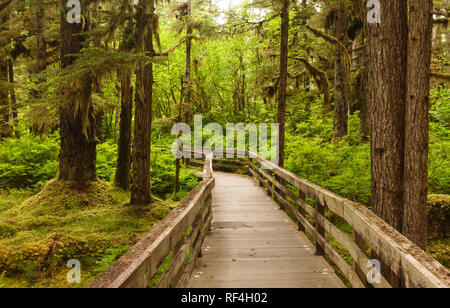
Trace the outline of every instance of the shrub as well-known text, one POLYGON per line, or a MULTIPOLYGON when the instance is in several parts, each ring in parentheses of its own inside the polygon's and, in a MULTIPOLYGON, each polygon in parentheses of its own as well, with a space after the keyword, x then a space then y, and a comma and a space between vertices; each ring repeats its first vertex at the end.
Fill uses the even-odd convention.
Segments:
POLYGON ((7 138, 0 142, 0 188, 33 188, 38 189, 50 179, 56 176, 58 165, 59 141, 55 135, 43 138, 28 134, 19 139, 13 138, 7 138))
POLYGON ((110 182, 114 181, 115 172, 117 164, 117 145, 112 141, 108 141, 97 146, 97 164, 96 166, 99 179, 110 182))
MULTIPOLYGON (((163 197, 174 192, 175 180, 175 158, 173 158, 170 151, 155 148, 152 152, 151 168, 152 194, 163 197)), ((181 189, 185 191, 190 191, 199 183, 199 179, 195 174, 195 170, 186 167, 182 167, 180 173, 180 179, 181 189)))

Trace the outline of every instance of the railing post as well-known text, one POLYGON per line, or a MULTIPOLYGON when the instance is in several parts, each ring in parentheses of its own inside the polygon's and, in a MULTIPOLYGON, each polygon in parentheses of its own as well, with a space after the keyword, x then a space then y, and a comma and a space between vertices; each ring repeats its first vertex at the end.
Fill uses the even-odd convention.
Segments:
MULTIPOLYGON (((298 193, 300 201, 302 201, 306 202, 306 194, 299 190, 299 193, 298 193)), ((304 233, 305 233, 306 229, 300 221, 298 223, 298 230, 304 233)), ((302 206, 299 206, 299 212, 302 216, 306 218, 306 212, 302 206)))
MULTIPOLYGON (((270 197, 274 198, 274 196, 269 188, 268 187, 267 193, 270 197)), ((271 180, 267 180, 268 182, 268 186, 272 188, 273 188, 273 184, 269 181, 271 180)), ((268 174, 271 176, 273 176, 272 170, 271 172, 268 168, 267 173, 268 174)))
MULTIPOLYGON (((325 217, 325 206, 321 204, 322 203, 318 200, 316 200, 316 204, 317 212, 324 217, 325 217)), ((325 238, 325 230, 321 224, 319 222, 317 218, 316 221, 316 229, 320 235, 324 238, 325 238)), ((320 245, 316 240, 316 255, 321 256, 325 255, 324 254, 324 248, 320 246, 320 245)))
MULTIPOLYGON (((353 269, 356 273, 365 287, 367 288, 369 285, 367 279, 367 277, 362 270, 360 265, 356 263, 356 260, 353 260, 353 269)), ((367 249, 367 246, 365 242, 361 236, 355 231, 353 231, 354 241, 357 246, 365 253, 367 249)))

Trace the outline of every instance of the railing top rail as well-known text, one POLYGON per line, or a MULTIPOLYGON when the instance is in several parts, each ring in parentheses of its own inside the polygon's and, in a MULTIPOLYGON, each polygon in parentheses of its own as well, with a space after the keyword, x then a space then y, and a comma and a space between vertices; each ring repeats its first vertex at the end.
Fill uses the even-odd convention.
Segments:
POLYGON ((333 212, 348 222, 357 233, 377 252, 396 274, 401 274, 404 276, 406 285, 412 287, 431 287, 446 288, 450 287, 450 271, 409 240, 362 204, 357 203, 344 198, 297 176, 289 171, 278 166, 267 160, 255 153, 247 151, 247 156, 256 160, 288 183, 314 200, 325 206, 333 212))
POLYGON ((95 279, 87 288, 113 288, 134 287, 143 288, 147 287, 153 276, 161 263, 170 252, 184 237, 187 228, 193 224, 203 203, 211 192, 215 183, 212 164, 213 154, 208 154, 205 158, 203 181, 183 199, 177 207, 159 223, 141 240, 134 246, 123 256, 95 279))

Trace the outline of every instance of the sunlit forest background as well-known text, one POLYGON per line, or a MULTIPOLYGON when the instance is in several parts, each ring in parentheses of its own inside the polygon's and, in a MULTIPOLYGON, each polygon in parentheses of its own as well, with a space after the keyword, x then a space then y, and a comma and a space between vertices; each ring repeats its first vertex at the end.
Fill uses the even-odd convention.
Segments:
MULTIPOLYGON (((136 32, 143 20, 139 20, 139 11, 132 1, 107 0, 101 1, 82 1, 88 17, 81 22, 90 24, 83 33, 83 48, 64 69, 61 64, 61 0, 0 0, 0 287, 67 287, 65 261, 78 258, 87 266, 83 270, 85 285, 129 249, 147 231, 170 212, 184 196, 202 180, 198 176, 200 168, 190 167, 172 157, 171 152, 156 146, 171 146, 176 137, 170 134, 176 122, 191 122, 193 115, 202 114, 204 123, 277 123, 280 72, 280 34, 282 5, 275 1, 232 1, 192 0, 189 13, 185 1, 155 1, 154 17, 150 20, 152 42, 141 42, 136 32), (76 105, 81 114, 80 121, 96 145, 96 175, 99 180, 91 183, 55 180, 59 169, 61 110, 65 96, 78 96, 76 89, 84 80, 92 81, 90 105, 76 105), (131 157, 125 159, 125 177, 118 174, 118 159, 121 149, 129 152, 135 127, 138 92, 144 91, 145 71, 151 61, 153 72, 153 87, 151 101, 151 157, 150 161, 151 205, 130 205, 132 179, 131 157), (129 127, 120 128, 129 114, 129 127), (121 143, 121 135, 128 134, 130 140, 121 143), (95 119, 95 128, 90 127, 89 119, 95 119), (153 49, 151 53, 146 52, 149 43, 153 49), (187 57, 191 69, 187 75, 187 57)), ((299 176, 344 197, 371 207, 371 156, 367 109, 365 94, 367 90, 366 59, 362 21, 365 17, 364 1, 318 0, 314 1, 292 1, 289 16, 288 59, 285 128, 286 135, 284 167, 299 176), (344 119, 336 115, 336 68, 346 71, 344 119), (343 17, 338 13, 343 2, 346 11, 343 31, 345 38, 336 43, 343 17), (346 67, 337 68, 335 58, 349 56, 346 67), (347 50, 342 56, 341 44, 347 50)), ((449 3, 435 0, 431 89, 429 168, 428 252, 445 266, 450 267, 449 215, 450 210, 450 91, 448 84, 450 58, 449 3)))

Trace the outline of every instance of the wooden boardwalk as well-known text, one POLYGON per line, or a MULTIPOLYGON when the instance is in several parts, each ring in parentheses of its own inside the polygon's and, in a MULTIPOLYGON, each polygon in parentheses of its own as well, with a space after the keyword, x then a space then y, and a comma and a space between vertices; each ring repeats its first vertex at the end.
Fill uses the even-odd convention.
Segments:
POLYGON ((206 238, 202 248, 202 258, 198 259, 189 283, 188 287, 193 288, 332 288, 343 288, 343 284, 326 261, 321 257, 315 255, 315 248, 291 220, 252 178, 235 174, 218 172, 214 174, 216 181, 216 186, 213 193, 213 216, 212 231, 206 238))

